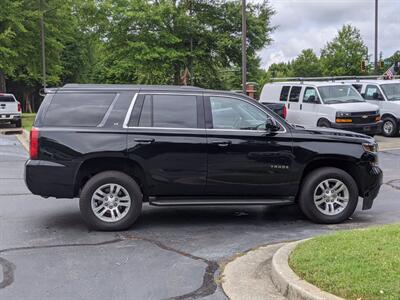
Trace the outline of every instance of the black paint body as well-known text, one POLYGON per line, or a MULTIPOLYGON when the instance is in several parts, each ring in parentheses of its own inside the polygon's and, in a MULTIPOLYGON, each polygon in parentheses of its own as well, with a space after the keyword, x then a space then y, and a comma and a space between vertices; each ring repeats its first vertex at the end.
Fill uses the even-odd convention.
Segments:
POLYGON ((53 92, 114 92, 120 94, 101 126, 72 128, 43 126, 47 109, 52 99, 52 94, 48 95, 41 107, 34 125, 39 129, 39 156, 37 160, 27 160, 25 178, 28 187, 32 193, 47 197, 68 198, 77 197, 84 182, 94 174, 100 171, 116 169, 125 171, 139 180, 146 199, 158 197, 194 198, 198 197, 247 199, 264 198, 295 202, 304 176, 314 168, 324 166, 340 167, 350 173, 358 184, 360 197, 364 197, 364 208, 370 208, 382 182, 382 172, 375 164, 377 156, 364 150, 361 143, 374 141, 366 135, 330 129, 308 129, 293 127, 261 104, 253 103, 262 110, 275 117, 282 126, 282 130, 274 134, 262 131, 224 130, 212 129, 209 100, 209 96, 224 96, 237 98, 247 101, 253 101, 239 94, 205 90, 196 88, 135 86, 94 86, 70 85, 53 92), (198 128, 190 129, 180 128, 140 128, 135 126, 135 113, 140 110, 141 99, 147 94, 155 93, 182 94, 196 95, 199 111, 199 120, 198 128), (128 126, 124 126, 126 116, 131 107, 133 117, 128 126), (134 98, 135 105, 130 107, 134 98))

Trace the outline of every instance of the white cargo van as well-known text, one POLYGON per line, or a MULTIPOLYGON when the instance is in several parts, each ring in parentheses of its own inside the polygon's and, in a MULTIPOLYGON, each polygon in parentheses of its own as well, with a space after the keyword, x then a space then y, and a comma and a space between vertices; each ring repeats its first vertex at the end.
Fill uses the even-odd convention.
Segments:
POLYGON ((21 106, 20 104, 12 94, 8 94, 0 93, 0 123, 8 123, 15 124, 16 127, 21 127, 21 106))
POLYGON ((334 82, 279 82, 264 85, 260 97, 260 102, 264 104, 273 103, 285 103, 287 110, 287 115, 286 119, 290 122, 298 125, 314 127, 329 127, 363 133, 372 136, 381 132, 382 124, 380 120, 380 114, 379 107, 365 101, 357 90, 350 84, 346 84, 334 82))
POLYGON ((353 81, 353 85, 362 95, 367 102, 378 105, 381 113, 383 123, 382 134, 386 136, 395 136, 399 134, 400 124, 400 80, 363 80, 358 82, 353 81))

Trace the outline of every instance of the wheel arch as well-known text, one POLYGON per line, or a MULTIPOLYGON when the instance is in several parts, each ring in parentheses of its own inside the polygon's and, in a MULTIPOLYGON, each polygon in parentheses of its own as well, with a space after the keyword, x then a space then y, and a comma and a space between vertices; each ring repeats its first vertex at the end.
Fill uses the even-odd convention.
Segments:
POLYGON ((320 117, 317 122, 317 127, 322 127, 320 126, 321 124, 321 123, 325 122, 329 124, 331 124, 331 120, 330 122, 326 117, 320 117))
POLYGON ((95 158, 90 158, 82 162, 75 176, 74 195, 79 196, 81 190, 85 184, 90 178, 99 173, 106 171, 119 171, 126 174, 130 176, 137 182, 141 189, 144 195, 147 195, 147 183, 145 173, 143 167, 137 162, 133 160, 127 158, 109 157, 97 157, 95 158))
POLYGON ((313 171, 320 168, 328 167, 332 167, 340 169, 348 173, 354 180, 356 182, 359 193, 361 189, 361 181, 359 176, 357 172, 357 167, 355 162, 340 156, 321 156, 323 157, 318 157, 309 162, 303 170, 299 186, 297 193, 296 198, 297 199, 301 189, 304 180, 307 176, 309 174, 313 171))

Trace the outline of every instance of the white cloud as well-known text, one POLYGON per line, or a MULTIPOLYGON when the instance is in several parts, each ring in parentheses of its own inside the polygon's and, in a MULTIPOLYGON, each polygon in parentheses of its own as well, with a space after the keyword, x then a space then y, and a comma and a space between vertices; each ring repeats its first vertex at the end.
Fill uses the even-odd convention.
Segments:
MULTIPOLYGON (((294 58, 305 48, 312 48, 318 55, 321 48, 336 35, 337 31, 345 24, 350 24, 360 29, 363 38, 369 49, 371 55, 374 51, 374 14, 375 0, 270 0, 271 5, 275 9, 276 14, 272 19, 272 25, 277 25, 278 27, 272 35, 273 41, 271 45, 260 51, 263 67, 267 67, 272 63, 290 60, 294 58)), ((379 51, 383 52, 384 57, 392 55, 395 51, 400 49, 400 0, 379 0, 379 51)))

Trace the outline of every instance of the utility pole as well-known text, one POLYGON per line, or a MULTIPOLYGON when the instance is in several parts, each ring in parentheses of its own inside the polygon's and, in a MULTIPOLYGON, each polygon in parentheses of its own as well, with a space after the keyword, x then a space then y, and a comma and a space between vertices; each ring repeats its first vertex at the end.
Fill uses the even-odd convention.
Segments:
POLYGON ((246 94, 246 90, 247 72, 247 35, 246 6, 246 0, 242 0, 242 90, 244 94, 246 94))
POLYGON ((375 74, 379 73, 378 72, 378 0, 375 0, 375 51, 374 66, 375 74))
POLYGON ((41 37, 41 44, 42 64, 42 73, 43 79, 42 77, 43 84, 43 88, 46 89, 46 66, 45 47, 45 33, 44 14, 44 9, 42 5, 42 0, 38 0, 40 1, 40 11, 41 15, 40 17, 41 37))

